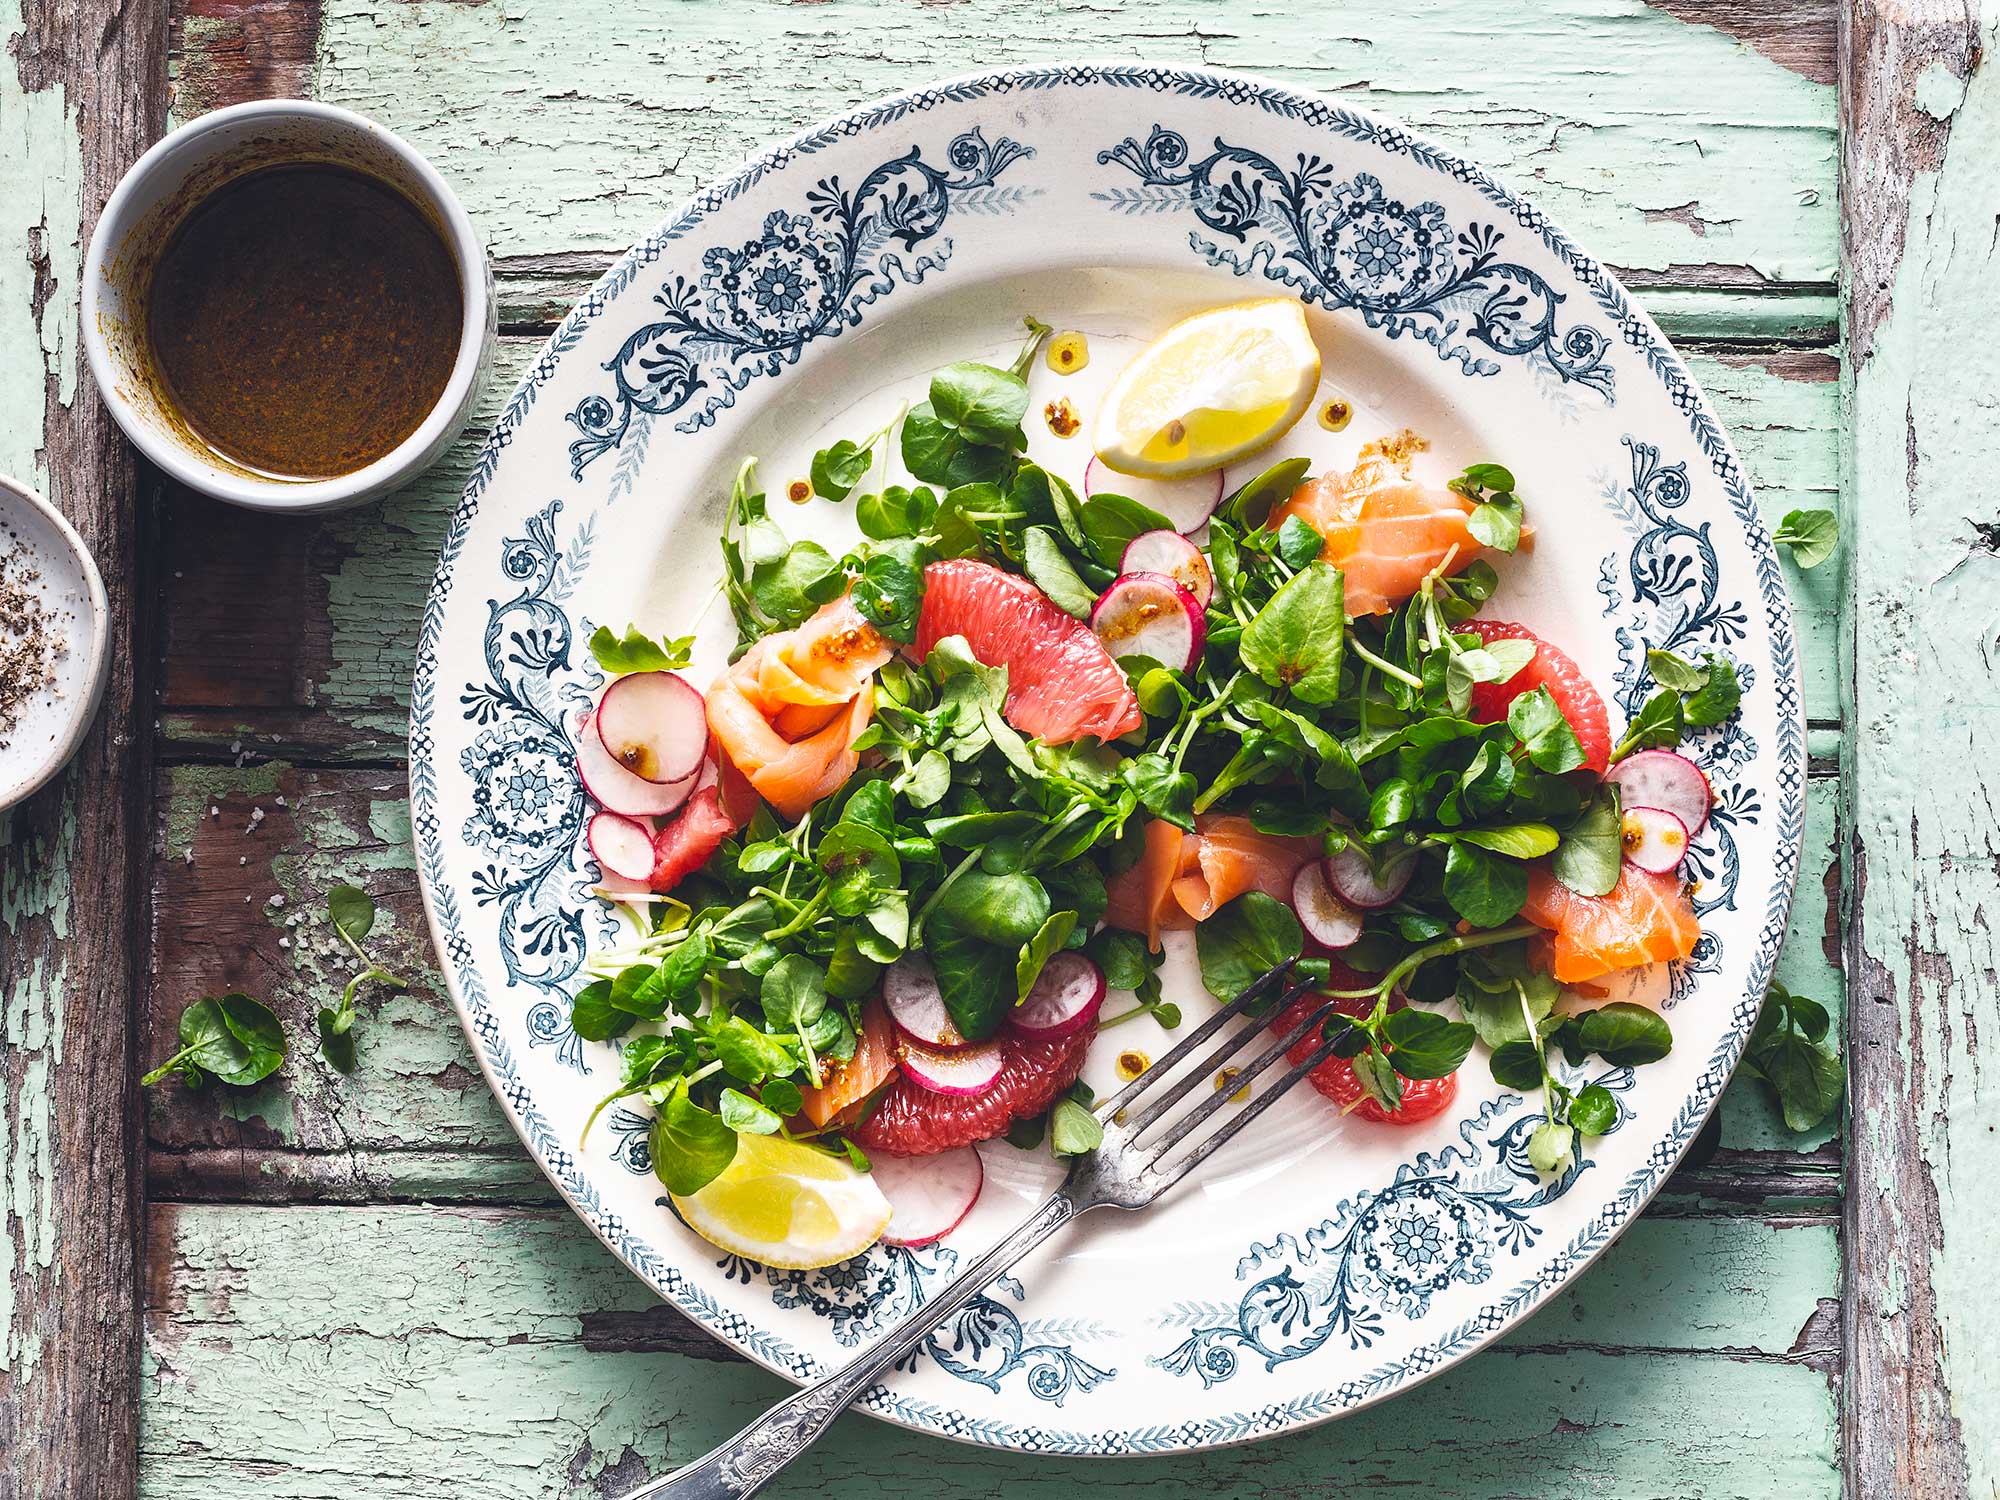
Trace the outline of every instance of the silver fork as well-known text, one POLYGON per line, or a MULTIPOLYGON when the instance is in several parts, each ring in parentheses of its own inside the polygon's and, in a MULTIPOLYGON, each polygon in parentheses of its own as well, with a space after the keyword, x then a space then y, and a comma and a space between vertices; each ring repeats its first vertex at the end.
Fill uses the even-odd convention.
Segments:
POLYGON ((1336 1044, 1328 1039, 1212 1129, 1207 1128, 1240 1094, 1333 1011, 1326 1000, 1243 1065, 1233 1079, 1217 1080, 1210 1097, 1159 1129, 1171 1110, 1267 1031, 1261 1024, 1234 1032, 1192 1066, 1188 1060, 1235 1019, 1277 994, 1269 1009, 1276 1014, 1310 986, 1286 983, 1289 962, 1260 975, 1236 1000, 1210 1017, 1120 1092, 1094 1110, 1105 1131, 1102 1145, 1074 1161, 1066 1179, 1038 1209, 946 1285, 908 1319, 848 1364, 777 1405, 701 1459, 629 1493, 623 1500, 737 1500, 757 1492, 828 1429, 836 1417, 962 1306, 1060 1228, 1082 1213, 1106 1206, 1132 1211, 1149 1206, 1329 1056, 1336 1044))

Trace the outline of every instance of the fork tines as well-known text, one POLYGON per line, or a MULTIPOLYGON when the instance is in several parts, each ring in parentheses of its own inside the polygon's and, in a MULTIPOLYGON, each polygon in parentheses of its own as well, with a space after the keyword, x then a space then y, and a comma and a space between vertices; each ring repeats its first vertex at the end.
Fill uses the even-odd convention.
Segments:
POLYGON ((1133 1156, 1132 1169, 1169 1184, 1211 1154, 1333 1053, 1336 1043, 1323 1039, 1308 1056, 1243 1104, 1221 1127, 1198 1139, 1204 1127, 1304 1037, 1322 1026, 1334 1007, 1330 998, 1275 1036, 1261 1023, 1232 1032, 1197 1062, 1189 1065, 1196 1052, 1233 1022, 1270 999, 1270 1015, 1278 1014, 1313 986, 1305 981, 1286 984, 1292 967, 1289 962, 1269 970, 1094 1112, 1107 1127, 1106 1148, 1133 1156), (1201 1084, 1216 1079, 1211 1098, 1156 1132, 1164 1117, 1201 1084), (1225 1082, 1217 1077, 1230 1061, 1262 1041, 1269 1043, 1225 1082), (1192 1142, 1191 1150, 1170 1166, 1163 1165, 1170 1154, 1192 1142), (1142 1141, 1151 1132, 1157 1139, 1142 1141))

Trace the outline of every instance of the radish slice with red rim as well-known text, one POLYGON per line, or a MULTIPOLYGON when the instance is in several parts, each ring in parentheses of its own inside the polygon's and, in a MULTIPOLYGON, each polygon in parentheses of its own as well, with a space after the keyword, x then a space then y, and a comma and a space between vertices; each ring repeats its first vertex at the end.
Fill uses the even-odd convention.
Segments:
POLYGON ((1083 475, 1083 493, 1087 497, 1099 492, 1122 495, 1159 513, 1181 533, 1191 533, 1206 523, 1223 496, 1223 476, 1220 470, 1171 480, 1154 479, 1117 473, 1093 455, 1083 475))
POLYGON ((1081 953, 1066 949, 1049 958, 1025 1000, 1009 1015, 1009 1025, 1017 1032, 1034 1040, 1056 1040, 1080 1032, 1095 1022, 1106 993, 1106 980, 1097 965, 1081 953))
POLYGON ((1350 843, 1323 861, 1326 878, 1334 893, 1348 905, 1366 910, 1384 907, 1394 902, 1410 882, 1416 867, 1416 851, 1405 852, 1378 866, 1360 846, 1350 843))
POLYGON ((883 977, 883 999, 891 1019, 902 1034, 920 1044, 940 1050, 955 1050, 969 1045, 953 1022, 943 1001, 930 961, 922 953, 906 953, 892 964, 883 977))
POLYGON ((1173 579, 1159 573, 1126 573, 1117 578, 1099 599, 1091 614, 1091 627, 1109 654, 1115 658, 1143 656, 1176 670, 1193 670, 1206 639, 1206 614, 1190 592, 1173 579))
POLYGON ((1690 758, 1670 750, 1649 749, 1632 754, 1610 770, 1605 779, 1618 785, 1624 808, 1657 808, 1673 815, 1682 823, 1689 837, 1699 834, 1706 823, 1713 803, 1712 791, 1705 773, 1690 758))
POLYGON ((692 774, 673 784, 653 783, 624 768, 605 746, 592 715, 587 715, 579 726, 576 743, 577 767, 586 792, 604 809, 630 817, 664 816, 677 810, 696 788, 697 776, 692 774))
POLYGON ((1301 867, 1293 881, 1292 902, 1296 914, 1307 935, 1325 949, 1337 950, 1349 946, 1359 938, 1363 929, 1363 918, 1360 912, 1345 902, 1332 888, 1322 861, 1310 861, 1301 867))
POLYGON ((708 729, 703 696, 677 674, 667 671, 631 673, 616 679, 604 693, 596 712, 596 723, 604 746, 619 765, 642 779, 659 784, 674 784, 698 772, 708 744, 708 729))
POLYGON ((1155 573, 1169 577, 1186 589, 1205 610, 1213 595, 1213 575, 1209 562, 1200 549, 1177 531, 1155 530, 1136 537, 1125 549, 1120 562, 1120 573, 1155 573))
POLYGON ((1679 868, 1688 850, 1689 837, 1686 825, 1672 813, 1654 807, 1634 807, 1624 810, 1621 837, 1625 860, 1640 870, 1654 874, 1669 874, 1679 868))
POLYGON ((970 1096, 982 1093, 997 1080, 1004 1066, 1004 1055, 1000 1046, 993 1041, 951 1049, 928 1046, 905 1036, 896 1043, 896 1054, 906 1076, 921 1087, 935 1093, 956 1096, 970 1096))
POLYGON ((876 1152, 871 1155, 871 1176, 892 1207, 891 1218, 881 1237, 884 1243, 909 1248, 921 1247, 941 1239, 963 1222, 976 1203, 984 1183, 983 1165, 977 1151, 970 1145, 934 1155, 912 1157, 876 1152))
POLYGON ((612 812, 599 812, 592 817, 587 827, 587 838, 591 851, 605 874, 635 881, 647 879, 653 868, 653 833, 646 825, 632 818, 612 812))

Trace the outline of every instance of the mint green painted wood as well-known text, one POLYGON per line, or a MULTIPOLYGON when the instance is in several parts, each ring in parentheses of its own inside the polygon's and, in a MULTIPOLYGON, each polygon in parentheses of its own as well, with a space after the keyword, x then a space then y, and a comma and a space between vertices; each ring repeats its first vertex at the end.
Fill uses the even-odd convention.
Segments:
MULTIPOLYGON (((608 1493, 701 1451, 782 1391, 778 1379, 750 1367, 691 1356, 677 1316, 647 1306, 645 1290, 566 1214, 423 1209, 247 1209, 222 1205, 158 1210, 152 1226, 161 1251, 149 1341, 145 1495, 183 1500, 242 1495, 399 1500, 437 1486, 465 1500, 608 1493)), ((880 1495, 950 1495, 1195 1497, 1416 1491, 1447 1500, 1522 1494, 1687 1500, 1731 1496, 1835 1497, 1826 1324, 1813 1289, 1831 1284, 1838 1254, 1830 1225, 1710 1219, 1640 1223, 1579 1284, 1501 1347, 1404 1400, 1298 1437, 1243 1450, 1156 1461, 1085 1462, 996 1457, 849 1417, 772 1493, 851 1500, 880 1495)))

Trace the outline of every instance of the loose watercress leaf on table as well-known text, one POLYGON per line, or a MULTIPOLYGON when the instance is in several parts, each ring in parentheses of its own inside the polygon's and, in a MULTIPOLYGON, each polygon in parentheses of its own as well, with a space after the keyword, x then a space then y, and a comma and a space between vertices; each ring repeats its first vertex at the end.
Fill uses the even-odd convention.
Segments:
POLYGON ((219 997, 205 997, 190 1004, 181 1015, 178 1032, 181 1047, 165 1062, 141 1078, 141 1086, 149 1086, 177 1070, 188 1087, 199 1088, 211 1077, 231 1086, 247 1087, 260 1082, 283 1065, 287 1044, 281 1023, 266 1005, 238 991, 219 997))
POLYGON ((647 1140, 655 1174, 671 1193, 684 1197, 699 1191, 726 1170, 737 1152, 737 1133, 719 1115, 694 1103, 684 1085, 677 1087, 657 1113, 647 1140))
POLYGON ((1790 549, 1794 563, 1803 570, 1814 569, 1832 556, 1837 547, 1840 535, 1838 520, 1833 511, 1817 509, 1795 509, 1785 514, 1773 538, 1774 542, 1790 549))
POLYGON ((1562 883, 1580 895, 1604 896, 1616 887, 1622 868, 1622 819, 1615 790, 1608 786, 1600 788, 1578 818, 1563 835, 1552 857, 1551 870, 1562 883))
POLYGON ((1746 1052, 1746 1065, 1773 1088, 1788 1128, 1797 1131, 1810 1130, 1838 1111, 1844 1093, 1845 1067, 1837 1047, 1827 1042, 1831 1020, 1825 1007, 1806 997, 1792 995, 1780 984, 1771 985, 1746 1052))
POLYGON ((1302 702, 1331 703, 1337 694, 1345 642, 1344 585, 1341 572, 1330 564, 1314 561, 1282 586, 1244 629, 1238 648, 1245 665, 1266 683, 1286 688, 1302 702))
POLYGON ((365 940, 371 931, 376 917, 375 903, 367 893, 352 885, 338 884, 328 890, 328 906, 330 915, 338 931, 351 942, 357 944, 365 940))
POLYGON ((1205 989, 1224 1004, 1233 1001, 1270 969, 1300 957, 1303 950, 1303 932, 1292 910, 1265 893, 1251 891, 1231 901, 1196 928, 1197 955, 1205 989))
POLYGON ((599 668, 614 675, 659 670, 672 670, 687 666, 691 658, 693 637, 672 638, 657 642, 641 633, 636 626, 628 626, 623 637, 614 636, 609 627, 599 626, 588 643, 599 668))
POLYGON ((1613 1002, 1586 1013, 1581 1019, 1579 1038, 1581 1045, 1614 1066, 1637 1067, 1667 1056, 1672 1050, 1672 1033, 1664 1017, 1649 1008, 1627 1002, 1613 1002))

